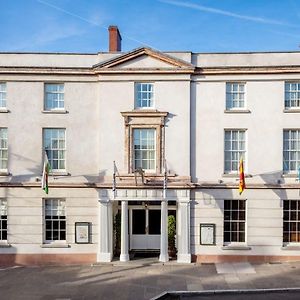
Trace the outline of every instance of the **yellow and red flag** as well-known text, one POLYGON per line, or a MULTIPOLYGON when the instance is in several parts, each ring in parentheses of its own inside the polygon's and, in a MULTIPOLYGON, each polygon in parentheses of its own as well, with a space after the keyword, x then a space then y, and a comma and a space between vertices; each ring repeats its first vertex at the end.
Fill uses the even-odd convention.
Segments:
POLYGON ((241 156, 239 164, 239 194, 241 195, 244 190, 246 187, 245 183, 244 168, 243 159, 241 156))

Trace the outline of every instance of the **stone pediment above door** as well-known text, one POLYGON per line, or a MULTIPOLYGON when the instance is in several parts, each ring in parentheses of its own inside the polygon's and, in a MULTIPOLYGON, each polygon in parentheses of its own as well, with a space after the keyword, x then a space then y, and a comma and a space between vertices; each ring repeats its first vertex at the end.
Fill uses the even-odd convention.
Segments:
POLYGON ((150 48, 143 47, 121 55, 107 61, 98 64, 93 67, 96 74, 97 73, 163 73, 193 73, 194 69, 193 65, 184 61, 174 57, 158 51, 154 50, 150 48))

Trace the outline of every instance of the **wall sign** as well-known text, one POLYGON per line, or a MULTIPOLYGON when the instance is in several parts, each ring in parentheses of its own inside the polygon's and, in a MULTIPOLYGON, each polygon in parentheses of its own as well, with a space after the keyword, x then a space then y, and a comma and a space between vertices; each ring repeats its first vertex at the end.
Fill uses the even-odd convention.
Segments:
POLYGON ((200 244, 203 245, 215 245, 215 224, 206 224, 202 223, 201 225, 200 223, 200 244))
POLYGON ((90 228, 91 223, 89 222, 75 222, 75 243, 80 244, 85 244, 90 243, 90 228))

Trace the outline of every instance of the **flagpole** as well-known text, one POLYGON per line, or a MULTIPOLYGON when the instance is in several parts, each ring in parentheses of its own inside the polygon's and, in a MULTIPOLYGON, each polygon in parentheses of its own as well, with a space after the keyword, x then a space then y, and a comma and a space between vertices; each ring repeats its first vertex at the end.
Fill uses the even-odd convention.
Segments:
POLYGON ((113 180, 112 185, 113 199, 117 198, 116 197, 116 165, 114 160, 113 162, 113 180))

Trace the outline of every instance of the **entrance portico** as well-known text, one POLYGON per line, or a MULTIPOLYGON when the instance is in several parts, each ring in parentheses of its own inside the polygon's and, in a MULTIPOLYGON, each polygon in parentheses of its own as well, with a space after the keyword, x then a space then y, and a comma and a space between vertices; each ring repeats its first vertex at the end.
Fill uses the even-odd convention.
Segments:
POLYGON ((99 192, 99 218, 99 235, 98 262, 105 262, 111 261, 113 256, 113 211, 117 211, 118 203, 121 203, 121 246, 120 261, 124 262, 129 260, 129 250, 160 250, 159 260, 163 262, 168 261, 168 246, 167 225, 168 211, 176 215, 177 241, 177 262, 186 263, 191 262, 190 243, 190 215, 189 211, 190 193, 189 189, 168 189, 165 201, 162 196, 162 190, 157 189, 118 189, 114 198, 111 190, 101 189, 99 192), (172 205, 168 205, 168 201, 172 205))

